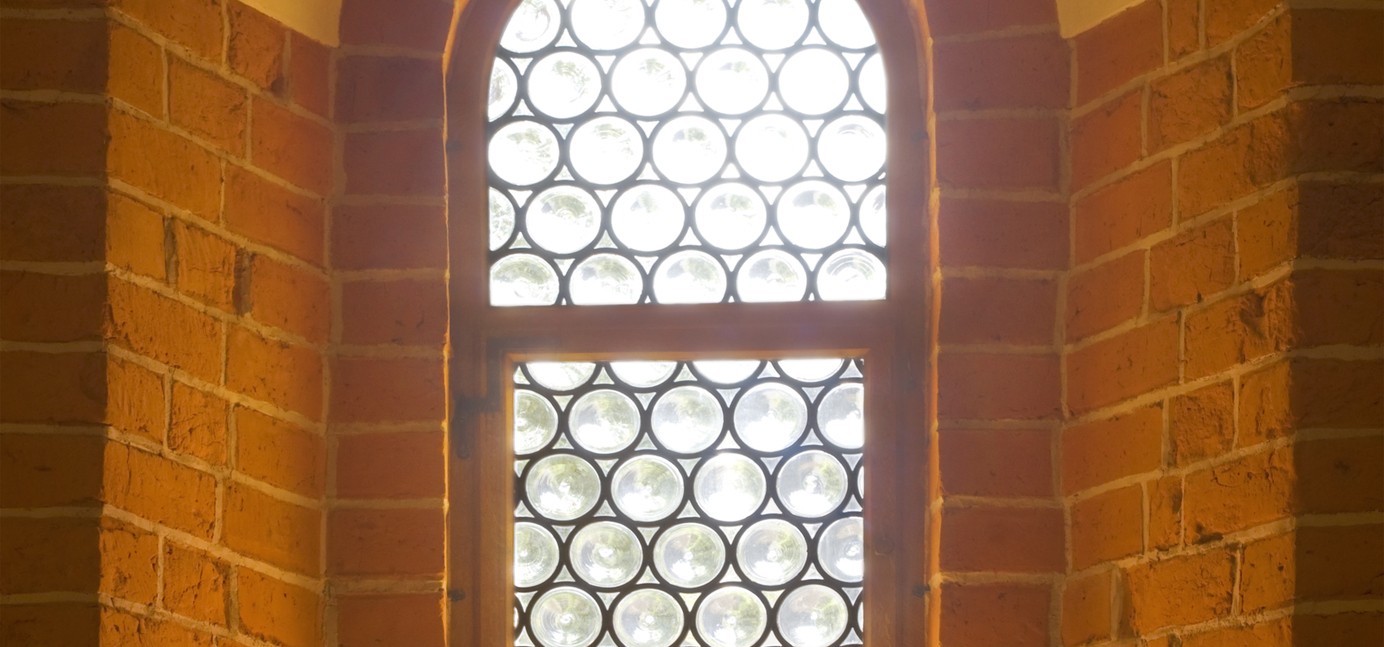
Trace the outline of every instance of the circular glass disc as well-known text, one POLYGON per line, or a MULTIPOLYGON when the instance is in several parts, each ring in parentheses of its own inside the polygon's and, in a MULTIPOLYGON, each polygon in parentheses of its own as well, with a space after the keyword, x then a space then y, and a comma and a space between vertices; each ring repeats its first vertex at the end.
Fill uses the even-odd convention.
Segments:
POLYGON ((489 210, 490 250, 496 250, 503 246, 513 233, 515 225, 515 209, 513 203, 500 191, 492 187, 489 191, 489 210))
POLYGON ((726 453, 717 455, 703 462, 694 480, 694 495, 702 511, 709 517, 722 522, 735 522, 747 518, 762 506, 766 492, 765 476, 758 464, 743 455, 726 453))
POLYGON ((885 186, 879 185, 867 192, 861 202, 859 219, 862 232, 869 241, 882 247, 886 245, 887 238, 886 207, 887 207, 885 186))
POLYGON ((743 125, 735 137, 735 157, 742 169, 756 179, 770 183, 777 183, 796 175, 806 164, 809 149, 808 138, 799 122, 781 114, 767 114, 753 118, 743 125))
POLYGON ((719 534, 708 526, 696 523, 683 523, 668 529, 656 540, 653 552, 654 566, 661 577, 670 584, 682 588, 698 588, 711 582, 724 569, 726 554, 725 545, 719 534))
POLYGON ((523 54, 537 51, 552 42, 556 37, 561 27, 560 9, 554 0, 523 0, 511 16, 500 39, 500 46, 512 52, 523 54))
POLYGON ((709 303, 723 301, 726 292, 727 280, 724 269, 714 258, 703 252, 690 250, 677 253, 666 259, 656 270, 653 284, 655 297, 659 303, 709 303))
POLYGON ((578 518, 594 508, 600 498, 601 486, 597 471, 590 463, 574 455, 560 454, 543 458, 533 465, 525 479, 525 489, 529 502, 536 512, 546 518, 558 521, 565 521, 578 518))
POLYGON ((587 647, 597 638, 602 628, 602 616, 600 606, 590 594, 572 587, 559 587, 540 596, 530 610, 530 622, 534 637, 543 647, 587 647))
POLYGON ((825 36, 834 43, 848 49, 858 49, 868 47, 875 44, 876 40, 872 29, 862 10, 855 0, 820 0, 818 6, 818 22, 825 36))
POLYGON ((733 251, 749 246, 762 237, 767 221, 767 211, 763 199, 751 188, 743 184, 733 183, 717 185, 706 191, 698 201, 695 211, 695 220, 699 235, 709 244, 722 249, 733 251))
POLYGON ((818 450, 808 450, 791 457, 781 465, 776 480, 776 487, 779 500, 792 514, 807 518, 821 517, 835 510, 845 499, 849 485, 847 473, 839 461, 825 452, 818 450))
POLYGON ((652 432, 664 448, 676 453, 688 454, 700 452, 712 446, 721 434, 724 421, 724 413, 719 401, 711 392, 696 386, 679 386, 668 391, 654 403, 651 418, 652 432))
POLYGON ((796 43, 802 36, 807 27, 809 18, 809 9, 805 0, 744 0, 740 3, 737 15, 737 27, 746 40, 760 48, 768 50, 776 50, 785 48, 796 43))
POLYGON ((490 301, 494 306, 551 305, 556 302, 559 288, 557 274, 549 264, 539 257, 527 254, 515 254, 503 258, 490 267, 490 301))
POLYGON ((575 186, 564 185, 549 189, 537 195, 525 210, 525 230, 530 240, 540 248, 558 254, 568 254, 578 251, 593 242, 601 229, 601 213, 599 204, 589 193, 575 186))
POLYGON ((683 184, 695 184, 703 182, 715 176, 726 163, 727 148, 725 138, 720 129, 711 121, 702 117, 686 116, 674 119, 666 123, 655 136, 653 144, 653 158, 656 168, 669 180, 683 184))
POLYGON ((733 416, 735 431, 742 442, 751 448, 763 452, 777 452, 787 448, 798 440, 806 429, 808 413, 806 402, 796 390, 779 383, 762 383, 746 391, 736 403, 733 416))
POLYGON ((789 108, 808 115, 820 115, 835 109, 845 101, 850 90, 850 73, 841 57, 826 49, 814 48, 801 50, 789 56, 778 72, 779 92, 789 108))
POLYGON ((781 302, 801 300, 807 290, 808 282, 807 274, 801 262, 798 258, 780 250, 771 249, 757 253, 746 260, 736 272, 736 282, 737 294, 742 302, 781 302))
POLYGON ((717 112, 734 115, 748 112, 762 103, 769 89, 769 73, 760 58, 743 49, 729 48, 716 51, 701 61, 695 73, 695 85, 697 93, 707 107, 717 112))
POLYGON ((516 587, 525 588, 536 586, 547 580, 557 568, 559 559, 559 548, 557 540, 540 525, 529 522, 516 522, 514 528, 514 582, 516 587))
POLYGON ((711 45, 718 40, 725 28, 727 15, 725 3, 717 0, 660 0, 655 10, 655 24, 663 39, 675 46, 686 49, 698 49, 711 45))
POLYGON ((846 249, 835 253, 824 262, 818 273, 818 294, 824 301, 866 300, 884 299, 887 289, 887 275, 883 264, 871 253, 857 249, 846 249))
POLYGON ((849 182, 861 181, 877 176, 885 161, 886 149, 885 133, 877 122, 859 115, 848 115, 835 120, 824 127, 818 142, 818 159, 827 172, 836 178, 849 182))
POLYGON ((609 364, 616 377, 623 382, 633 387, 640 388, 649 388, 661 384, 671 377, 677 366, 677 362, 667 361, 614 361, 609 364))
POLYGON ((618 523, 602 521, 587 526, 576 532, 570 541, 569 556, 572 568, 580 579, 596 587, 609 588, 622 585, 633 579, 642 567, 642 546, 634 531, 618 523))
POLYGON ((573 31, 577 39, 590 48, 600 50, 620 49, 634 42, 645 28, 645 8, 641 0, 581 0, 571 4, 571 21, 573 31))
POLYGON ((524 365, 530 377, 543 386, 556 391, 569 391, 587 382, 595 372, 595 364, 590 362, 530 362, 524 365))
POLYGON ((701 360, 693 362, 695 369, 706 379, 716 383, 729 385, 743 382, 756 374, 761 366, 760 360, 701 360))
POLYGON ((748 590, 738 587, 726 587, 714 591, 704 596, 696 611, 695 626, 698 636, 712 647, 749 647, 759 641, 767 626, 767 612, 762 601, 748 590))
POLYGON ((574 441, 586 450, 600 454, 608 454, 620 451, 635 441, 640 428, 640 413, 636 403, 628 396, 615 390, 603 389, 590 392, 578 398, 569 410, 569 427, 574 441))
POLYGON ((791 591, 779 603, 776 616, 778 631, 792 647, 827 647, 837 641, 846 630, 850 617, 849 608, 840 594, 825 586, 818 584, 809 584, 791 591))
POLYGON ((487 109, 487 118, 492 121, 508 112, 513 105, 517 95, 518 85, 518 79, 512 67, 498 58, 493 63, 489 87, 487 109))
POLYGON ((845 383, 835 387, 823 397, 818 407, 818 424, 826 439, 836 446, 848 449, 858 449, 864 445, 864 396, 863 387, 857 383, 845 383))
POLYGON ((601 93, 602 85, 600 70, 591 58, 569 51, 564 51, 549 55, 536 62, 528 73, 528 98, 535 108, 548 116, 558 119, 568 119, 587 111, 595 104, 601 93))
POLYGON ((823 570, 831 577, 837 580, 847 582, 859 582, 863 579, 864 561, 864 542, 863 521, 861 517, 850 517, 833 522, 827 527, 818 538, 817 558, 823 570))
POLYGON ((532 453, 548 445, 556 435, 558 426, 558 412, 548 400, 535 392, 523 389, 516 389, 514 397, 514 450, 516 454, 521 455, 532 453))
POLYGON ((842 360, 835 358, 806 358, 802 359, 784 359, 777 362, 780 368, 787 376, 800 382, 811 383, 819 382, 833 376, 841 369, 842 360))
POLYGON ((617 508, 629 518, 638 522, 654 522, 665 518, 677 511, 683 502, 684 480, 682 473, 668 460, 654 455, 640 455, 627 461, 616 470, 611 480, 611 496, 617 508))
POLYGON ((634 51, 622 56, 613 69, 611 82, 614 99, 626 110, 638 116, 655 116, 673 109, 681 100, 687 90, 687 73, 684 64, 669 52, 651 47, 634 51))
POLYGON ((778 203, 778 226, 787 240, 793 244, 812 249, 819 249, 832 245, 843 237, 850 223, 850 206, 845 195, 837 188, 829 183, 817 180, 808 180, 794 185, 784 192, 778 203))
POLYGON ((615 184, 632 176, 643 161, 644 150, 642 137, 635 125, 621 118, 606 116, 593 119, 575 129, 570 137, 569 148, 569 157, 574 171, 583 178, 595 184, 615 184))
POLYGON ((764 586, 777 586, 788 582, 798 575, 806 564, 808 557, 808 545, 800 530, 792 524, 778 519, 770 519, 755 523, 743 532, 737 540, 737 562, 742 572, 749 580, 764 586))
POLYGON ((633 304, 639 301, 643 293, 642 276, 634 263, 624 257, 613 254, 597 254, 579 263, 570 273, 570 289, 572 304, 581 305, 633 304))
POLYGON ((670 189, 657 185, 639 185, 624 192, 616 199, 612 208, 611 223, 613 232, 617 240, 632 249, 643 252, 661 252, 675 243, 685 229, 685 209, 679 197, 670 189))
POLYGON ((671 647, 684 630, 684 613, 682 608, 670 594, 654 589, 639 589, 628 594, 616 604, 612 620, 614 633, 626 647, 671 647))
POLYGON ((532 121, 518 121, 500 128, 490 139, 488 153, 491 170, 501 179, 508 183, 520 186, 532 185, 546 178, 557 168, 559 151, 557 140, 552 131, 532 121))

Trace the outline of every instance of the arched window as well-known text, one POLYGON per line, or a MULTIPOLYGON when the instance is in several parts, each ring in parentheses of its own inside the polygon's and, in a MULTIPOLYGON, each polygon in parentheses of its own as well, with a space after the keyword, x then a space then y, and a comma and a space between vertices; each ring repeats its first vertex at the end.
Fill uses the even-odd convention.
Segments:
POLYGON ((474 645, 859 645, 868 623, 873 644, 910 644, 908 609, 917 609, 926 580, 922 548, 893 549, 922 537, 924 520, 898 505, 925 492, 926 348, 926 148, 917 143, 926 126, 918 78, 891 88, 886 136, 884 69, 917 69, 920 38, 905 5, 874 8, 868 19, 855 0, 523 0, 503 11, 474 1, 461 18, 448 79, 453 269, 453 424, 457 454, 452 482, 454 631, 474 645), (899 192, 916 223, 900 222, 899 192), (899 89, 910 106, 895 124, 899 89), (900 182, 897 168, 919 175, 900 182))

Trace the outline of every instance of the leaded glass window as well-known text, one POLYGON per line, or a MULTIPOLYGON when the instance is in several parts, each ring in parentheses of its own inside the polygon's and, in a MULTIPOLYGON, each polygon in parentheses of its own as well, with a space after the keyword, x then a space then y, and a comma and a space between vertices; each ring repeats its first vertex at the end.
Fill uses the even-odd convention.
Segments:
POLYGON ((675 645, 827 647, 862 644, 864 556, 864 388, 862 359, 812 359, 689 361, 528 362, 514 372, 513 442, 515 457, 514 567, 516 644, 549 647, 670 647, 675 645))
POLYGON ((522 0, 503 33, 492 73, 488 105, 489 141, 490 303, 495 306, 746 302, 883 299, 886 280, 884 69, 872 30, 854 0, 522 0))

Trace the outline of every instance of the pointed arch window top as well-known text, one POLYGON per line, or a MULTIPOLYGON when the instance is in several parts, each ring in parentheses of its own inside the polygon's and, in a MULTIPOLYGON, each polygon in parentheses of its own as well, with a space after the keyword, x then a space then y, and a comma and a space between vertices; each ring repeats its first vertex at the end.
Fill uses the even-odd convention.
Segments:
POLYGON ((502 35, 491 77, 488 107, 490 302, 495 306, 751 302, 883 299, 886 280, 884 69, 871 29, 855 0, 522 0, 502 35))

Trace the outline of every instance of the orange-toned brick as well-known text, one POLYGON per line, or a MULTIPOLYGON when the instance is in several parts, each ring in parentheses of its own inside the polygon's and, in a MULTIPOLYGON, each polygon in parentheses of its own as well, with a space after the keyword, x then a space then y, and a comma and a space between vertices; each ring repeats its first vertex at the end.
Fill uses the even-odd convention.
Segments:
POLYGON ((194 54, 209 61, 217 62, 221 60, 223 40, 223 0, 117 0, 114 4, 127 15, 176 43, 187 48, 194 54))
POLYGON ((220 205, 221 163, 213 154, 184 138, 146 121, 117 112, 110 117, 110 153, 106 163, 109 176, 128 183, 197 216, 213 221, 219 218, 220 205))
POLYGON ((1384 185, 1367 183, 1345 184, 1306 181, 1299 184, 1298 223, 1296 230, 1298 237, 1298 254, 1303 257, 1370 259, 1384 258, 1384 220, 1378 217, 1379 210, 1384 207, 1384 185))
POLYGON ((1177 318, 1169 317, 1139 327, 1074 351, 1068 356, 1067 367, 1068 390, 1067 394, 1068 406, 1074 413, 1083 413, 1175 383, 1178 379, 1178 350, 1179 334, 1177 318))
POLYGON ((234 391, 304 415, 315 420, 321 418, 323 403, 323 367, 321 354, 313 349, 259 336, 249 331, 237 327, 231 329, 228 339, 226 386, 234 391))
POLYGON ((233 231, 298 257, 315 265, 321 265, 325 257, 325 206, 321 199, 306 196, 289 190, 234 165, 228 165, 225 204, 226 224, 233 231))
POLYGON ((1146 252, 1136 251, 1070 275, 1067 286, 1066 337, 1068 341, 1076 341, 1131 320, 1140 314, 1144 303, 1146 252))
POLYGON ((107 52, 106 23, 100 20, 60 20, 7 17, 0 21, 0 67, 0 86, 10 90, 54 90, 95 95, 103 92, 106 75, 105 65, 107 52))
POLYGON ((341 509, 330 512, 328 526, 328 573, 340 575, 436 576, 443 572, 445 547, 443 510, 439 509, 341 509))
POLYGON ((942 487, 945 494, 999 497, 1051 497, 1053 493, 1053 469, 1051 462, 1052 433, 1044 430, 945 430, 939 436, 939 456, 942 487))
MULTIPOLYGON (((158 554, 159 538, 153 533, 113 519, 104 518, 99 521, 99 536, 97 546, 100 562, 100 581, 97 587, 98 592, 140 604, 153 604, 158 593, 158 554)), ((66 553, 63 557, 70 558, 74 553, 66 553)))
POLYGON ((1384 633, 1384 615, 1376 612, 1349 612, 1326 615, 1298 615, 1293 617, 1293 635, 1303 642, 1298 644, 1331 645, 1368 645, 1384 633))
POLYGON ((314 343, 325 342, 330 326, 331 307, 329 286, 324 278, 317 273, 302 267, 285 264, 261 255, 252 255, 248 264, 245 310, 258 322, 299 335, 314 343))
POLYGON ((451 22, 453 8, 451 4, 432 0, 361 0, 343 5, 341 21, 341 41, 353 45, 375 45, 401 47, 436 53, 442 53, 451 22))
POLYGON ((1035 202, 958 198, 943 195, 938 216, 939 237, 947 241, 940 251, 940 264, 945 267, 979 266, 1032 269, 1066 269, 1068 253, 1068 212, 1064 205, 1056 202, 1035 202))
POLYGON ((1148 511, 1148 550, 1166 550, 1180 545, 1184 536, 1182 524, 1182 503, 1183 497, 1182 478, 1178 476, 1168 476, 1147 483, 1148 511))
POLYGON ((1222 56, 1193 66, 1151 83, 1149 104, 1148 145, 1152 153, 1203 135, 1228 122, 1232 114, 1233 79, 1229 56, 1222 56))
POLYGON ((234 412, 237 433, 236 454, 236 468, 245 474, 273 485, 312 498, 321 497, 325 489, 325 439, 289 423, 275 419, 253 410, 237 407, 234 412))
POLYGON ((366 133, 349 133, 346 138, 344 156, 347 193, 362 195, 414 196, 441 196, 445 191, 444 164, 444 146, 441 129, 430 127, 421 129, 366 133))
POLYGON ((445 495, 445 458, 444 435, 440 432, 345 435, 339 437, 336 458, 336 493, 339 498, 441 498, 445 495), (409 469, 398 469, 402 465, 408 465, 409 469))
POLYGON ((106 393, 106 358, 100 353, 48 353, 21 351, 0 351, 0 360, 7 375, 22 375, 24 379, 0 379, 0 414, 6 422, 37 423, 98 423, 104 420, 106 393))
POLYGON ((225 509, 225 526, 224 539, 227 545, 239 552, 266 561, 282 568, 309 575, 319 574, 322 511, 284 501, 239 483, 232 483, 227 490, 225 509))
POLYGON ((239 604, 238 608, 240 625, 251 635, 290 647, 314 647, 320 643, 322 629, 323 601, 320 593, 287 583, 247 568, 237 570, 239 604))
POLYGON ((5 146, 0 149, 0 173, 7 175, 99 176, 106 158, 107 119, 104 107, 98 104, 72 103, 36 103, 6 98, 0 105, 0 131, 5 132, 5 146))
POLYGON ((942 644, 952 647, 985 647, 1004 644, 1009 647, 1047 647, 1050 643, 1051 590, 1047 585, 1015 584, 964 584, 949 582, 940 591, 940 632, 942 644))
POLYGON ((1066 106, 1069 93, 1069 52, 1066 42, 1055 32, 990 39, 938 42, 933 48, 937 111, 1018 108, 1061 108, 1066 106))
POLYGON ((1286 349, 1292 345, 1295 310, 1293 306, 1291 282, 1282 281, 1245 294, 1228 297, 1187 315, 1185 325, 1186 377, 1192 379, 1214 374, 1235 365, 1286 349))
POLYGON ((1214 457, 1231 449, 1235 439, 1235 396, 1232 383, 1227 381, 1202 388, 1190 393, 1174 397, 1169 402, 1169 438, 1173 461, 1178 465, 1185 465, 1202 459, 1214 457))
POLYGON ((1078 578, 1068 578, 1063 589, 1061 635, 1063 645, 1072 646, 1112 638, 1112 572, 1100 572, 1078 578))
POLYGON ((1229 288, 1235 282, 1235 235, 1231 218, 1225 217, 1184 232, 1153 247, 1150 253, 1150 308, 1160 311, 1201 302, 1208 296, 1229 288))
POLYGON ((105 192, 100 187, 90 187, 9 184, 0 186, 0 202, 6 206, 0 213, 0 227, 5 232, 0 238, 0 258, 5 260, 66 262, 99 260, 102 254, 105 231, 105 192), (62 222, 62 227, 55 227, 54 222, 62 222))
POLYGON ((12 341, 45 342, 68 342, 94 340, 101 337, 102 310, 105 302, 105 277, 100 274, 70 275, 57 275, 23 271, 0 271, 0 338, 12 341))
POLYGON ((257 98, 252 102, 251 147, 251 159, 255 165, 297 186, 319 195, 327 195, 332 188, 333 180, 335 143, 331 129, 314 120, 294 113, 263 98, 257 98))
POLYGON ((1301 347, 1332 345, 1384 346, 1384 271, 1365 269, 1361 270, 1306 270, 1292 276, 1294 306, 1299 317, 1297 341, 1301 347))
POLYGON ((1292 23, 1291 14, 1283 14, 1234 49, 1236 98, 1238 106, 1241 111, 1257 108, 1279 98, 1292 85, 1293 73, 1293 62, 1292 23))
POLYGON ((216 479, 211 475, 139 449, 113 442, 106 445, 103 480, 104 499, 109 504, 150 520, 205 539, 212 537, 216 513, 216 479))
POLYGON ((444 280, 439 279, 417 279, 350 281, 343 283, 341 301, 343 325, 342 342, 358 344, 421 344, 436 347, 443 343, 448 322, 447 289, 444 280))
POLYGON ((323 117, 329 116, 330 108, 332 55, 328 47, 295 31, 289 31, 289 44, 291 55, 287 64, 286 73, 290 98, 295 103, 323 117))
POLYGON ((244 89, 218 75, 175 58, 169 58, 169 113, 172 123, 204 138, 217 147, 237 156, 244 156, 248 98, 244 89))
POLYGON ((1116 15, 1074 37, 1077 78, 1077 103, 1086 103, 1159 66, 1163 61, 1163 11, 1159 0, 1145 0, 1139 4, 1116 15))
POLYGON ((131 199, 113 193, 108 196, 109 208, 106 227, 106 259, 108 263, 135 273, 159 280, 165 280, 168 275, 167 237, 164 218, 161 214, 131 199))
POLYGON ((15 595, 56 592, 88 592, 95 587, 100 576, 100 559, 97 520, 88 518, 21 518, 8 519, 0 528, 0 539, 5 547, 6 565, 4 577, 0 579, 0 594, 15 595))
POLYGON ((1294 532, 1246 544, 1243 560, 1241 592, 1243 609, 1250 613, 1279 608, 1292 602, 1363 599, 1375 598, 1384 593, 1378 574, 1384 571, 1384 527, 1378 525, 1301 527, 1294 532))
POLYGON ((228 431, 228 404, 220 398, 175 380, 172 390, 170 427, 168 433, 168 446, 175 451, 190 454, 215 465, 224 465, 227 459, 228 431))
POLYGON ((1343 643, 1299 643, 1294 637, 1296 632, 1292 628, 1290 619, 1281 618, 1245 625, 1237 625, 1214 629, 1186 636, 1181 642, 1182 647, 1290 647, 1303 644, 1345 644, 1343 643))
POLYGON ((365 647, 386 647, 397 643, 420 647, 443 647, 445 640, 443 621, 444 601, 439 594, 383 594, 379 595, 342 595, 335 600, 338 606, 338 630, 341 644, 365 647))
POLYGON ((1326 85, 1360 84, 1365 85, 1384 85, 1384 51, 1380 47, 1380 34, 1384 32, 1384 15, 1374 10, 1308 10, 1295 10, 1291 13, 1293 42, 1292 59, 1295 81, 1301 84, 1326 85))
POLYGON ((105 90, 107 94, 151 115, 161 117, 165 115, 164 51, 160 46, 134 29, 112 21, 109 25, 108 55, 105 90))
POLYGON ((1057 190, 1059 175, 1059 160, 1058 124, 1049 117, 950 120, 937 125, 937 174, 941 186, 982 189, 1018 189, 1057 190))
POLYGON ((1022 26, 1033 27, 1057 24, 1056 6, 1051 3, 1041 0, 977 0, 966 3, 938 3, 927 8, 928 25, 933 36, 942 36, 956 34, 969 34, 1022 26))
POLYGON ((1233 557, 1226 550, 1213 550, 1206 553, 1180 556, 1131 566, 1125 569, 1125 605, 1123 623, 1139 635, 1144 635, 1165 627, 1193 624, 1225 616, 1231 609, 1233 593, 1233 557))
POLYGON ((1057 358, 1051 355, 980 353, 943 353, 939 359, 939 416, 948 419, 1043 419, 1055 417, 1059 410, 1060 375, 1057 358))
POLYGON ((1292 361, 1275 363, 1245 375, 1241 380, 1239 428, 1239 444, 1249 445, 1290 434, 1300 429, 1325 428, 1358 429, 1376 427, 1384 415, 1384 363, 1364 361, 1353 362, 1321 359, 1297 359, 1292 361))
POLYGON ((7 604, 0 608, 0 643, 19 645, 81 645, 99 644, 99 612, 96 603, 67 603, 7 604))
POLYGON ((1174 60, 1198 50, 1200 46, 1200 0, 1168 0, 1167 8, 1166 30, 1170 59, 1174 60))
POLYGON ((440 59, 360 55, 345 57, 339 61, 336 100, 336 117, 343 123, 388 122, 442 119, 444 115, 443 78, 440 59))
POLYGON ((1299 173, 1319 171, 1347 171, 1372 172, 1384 167, 1384 100, 1361 98, 1334 100, 1308 101, 1289 104, 1287 108, 1292 146, 1292 159, 1291 170, 1299 173))
POLYGON ((286 30, 279 23, 255 9, 237 0, 230 0, 228 13, 230 32, 226 59, 232 70, 263 89, 279 94, 284 88, 285 74, 284 63, 287 40, 286 30))
POLYGON ((343 206, 334 210, 331 247, 333 266, 338 269, 438 269, 447 267, 447 219, 442 206, 394 205, 343 206))
POLYGON ((990 278, 958 278, 943 279, 941 318, 939 330, 940 342, 944 344, 1002 343, 1011 344, 1050 345, 1053 339, 1056 307, 1056 282, 1050 279, 990 278))
POLYGON ((230 568, 228 564, 199 550, 170 542, 165 545, 163 553, 163 606, 175 614, 224 627, 228 622, 228 610, 230 606, 230 568))
POLYGON ((987 506, 983 507, 945 508, 942 517, 943 529, 940 550, 941 567, 944 571, 1062 572, 1064 559, 1062 510, 1055 508, 1027 508, 987 506))
MULTIPOLYGON (((1374 435, 1361 437, 1317 440, 1296 444, 1295 465, 1299 477, 1296 504, 1301 512, 1312 514, 1373 512, 1384 510, 1384 436, 1374 435)), ((1384 375, 1380 370, 1380 363, 1374 363, 1375 376, 1384 375)))
POLYGON ((114 343, 155 360, 186 371, 199 378, 214 383, 220 381, 221 365, 221 326, 214 319, 183 304, 138 286, 119 280, 112 280, 109 285, 110 318, 106 325, 108 338, 114 343))
POLYGON ((1071 179, 1073 188, 1081 188, 1130 165, 1139 159, 1142 153, 1142 91, 1132 91, 1111 100, 1093 110, 1073 119, 1071 135, 1071 179))
POLYGON ((1145 473, 1158 468, 1162 462, 1162 448, 1163 416, 1159 405, 1141 409, 1109 419, 1069 426, 1064 432, 1061 445, 1063 484, 1064 492, 1070 494, 1123 477, 1145 473))
POLYGON ((101 479, 104 439, 92 435, 26 434, 0 433, 0 506, 18 508, 93 506, 100 500, 101 479))
POLYGON ((1240 276, 1244 279, 1250 279, 1298 256, 1300 195, 1298 186, 1294 186, 1267 196, 1255 204, 1236 213, 1236 245, 1240 276))
POLYGON ((360 358, 340 357, 333 366, 332 411, 336 422, 440 421, 445 414, 445 400, 442 371, 443 363, 441 358, 360 358))
POLYGON ((1071 544, 1072 568, 1080 570, 1096 564, 1138 554, 1143 548, 1143 497, 1141 485, 1133 485, 1077 501, 1071 507, 1071 544))
POLYGON ((1141 238, 1168 228, 1172 222, 1172 181, 1171 162, 1164 161, 1129 175, 1076 200, 1073 205, 1074 233, 1074 249, 1076 262, 1083 263, 1132 243, 1141 238))
POLYGON ((145 615, 135 615, 130 612, 110 607, 103 606, 100 610, 100 635, 98 644, 125 647, 141 647, 157 645, 178 645, 182 647, 213 647, 214 639, 211 634, 192 629, 168 620, 145 615))
POLYGON ((171 227, 176 253, 176 278, 179 291, 209 305, 224 311, 233 311, 235 306, 237 247, 229 241, 215 234, 182 221, 174 220, 171 227))
POLYGON ((1188 152, 1181 158, 1178 174, 1178 207, 1181 218, 1186 219, 1200 215, 1250 193, 1283 177, 1288 168, 1289 143, 1286 123, 1281 113, 1274 113, 1235 128, 1202 147, 1188 152))
POLYGON ((137 364, 109 357, 106 372, 106 409, 105 422, 120 432, 140 436, 157 443, 163 443, 167 424, 164 380, 163 376, 137 364))
POLYGON ((1246 529, 1290 515, 1294 509, 1294 490, 1299 479, 1291 448, 1277 448, 1242 457, 1186 475, 1183 504, 1187 542, 1192 543, 1214 540, 1228 533, 1246 529))
POLYGON ((1262 19, 1280 4, 1275 0, 1224 0, 1220 2, 1205 3, 1205 28, 1208 47, 1212 47, 1240 33, 1262 19))

